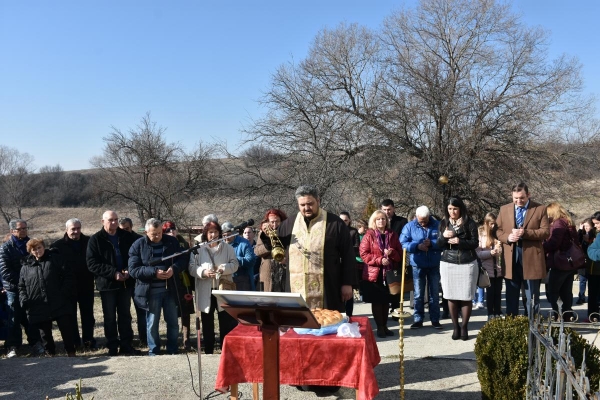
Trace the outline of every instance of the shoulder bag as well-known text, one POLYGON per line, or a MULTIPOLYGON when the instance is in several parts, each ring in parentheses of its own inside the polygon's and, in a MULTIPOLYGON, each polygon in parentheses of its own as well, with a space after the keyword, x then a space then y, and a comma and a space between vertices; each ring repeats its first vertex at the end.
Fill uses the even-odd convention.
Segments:
POLYGON ((483 266, 482 263, 481 259, 477 256, 477 261, 479 272, 477 286, 480 288, 487 288, 491 287, 491 282, 488 273, 483 266))
POLYGON ((585 255, 581 247, 570 237, 570 244, 569 248, 565 251, 559 250, 555 252, 553 256, 554 262, 554 266, 559 270, 570 271, 574 271, 580 268, 585 267, 585 255))

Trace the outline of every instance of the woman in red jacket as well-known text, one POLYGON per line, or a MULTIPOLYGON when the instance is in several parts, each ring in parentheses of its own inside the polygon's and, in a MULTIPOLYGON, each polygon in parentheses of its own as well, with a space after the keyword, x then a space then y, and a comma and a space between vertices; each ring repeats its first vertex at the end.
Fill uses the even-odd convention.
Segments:
POLYGON ((393 332, 387 328, 388 312, 390 297, 389 289, 385 280, 385 273, 390 270, 396 269, 402 253, 398 235, 390 230, 388 216, 383 212, 378 210, 373 213, 369 220, 369 227, 360 244, 360 255, 364 263, 361 287, 364 301, 372 304, 372 313, 377 326, 377 336, 381 338, 388 336, 393 336, 393 332))

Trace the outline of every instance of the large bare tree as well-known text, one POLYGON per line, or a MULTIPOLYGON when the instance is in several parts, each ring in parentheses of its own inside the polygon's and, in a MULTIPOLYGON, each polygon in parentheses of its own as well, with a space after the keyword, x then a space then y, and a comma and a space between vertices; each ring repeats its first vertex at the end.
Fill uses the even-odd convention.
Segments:
POLYGON ((189 211, 192 201, 197 200, 209 177, 207 165, 210 159, 212 146, 199 143, 191 151, 187 151, 178 143, 168 143, 165 136, 166 128, 159 126, 152 119, 148 112, 136 127, 125 132, 113 126, 108 136, 104 138, 105 146, 103 155, 92 158, 91 164, 100 170, 100 178, 97 182, 97 186, 107 201, 120 200, 136 208, 141 225, 150 217, 161 219, 173 219, 181 223, 190 221, 189 211))
POLYGON ((24 207, 28 205, 31 201, 36 189, 33 178, 34 167, 32 166, 33 158, 30 154, 21 152, 17 149, 0 145, 0 213, 2 217, 7 223, 12 219, 19 218, 23 218, 22 212, 24 207))
POLYGON ((416 8, 401 10, 389 16, 377 32, 352 24, 323 30, 316 37, 305 60, 280 66, 262 101, 268 112, 245 131, 250 142, 276 151, 280 155, 277 167, 266 169, 257 164, 248 171, 253 179, 246 181, 248 190, 254 194, 277 191, 274 185, 283 183, 286 191, 303 181, 316 183, 330 200, 342 193, 393 197, 406 209, 424 203, 441 213, 444 196, 460 195, 469 202, 474 213, 480 215, 506 201, 510 185, 522 179, 547 196, 561 194, 570 152, 559 150, 568 145, 576 152, 598 131, 594 122, 572 136, 566 129, 576 120, 593 114, 592 99, 582 96, 581 66, 576 59, 563 56, 550 60, 547 55, 548 33, 539 28, 525 26, 507 3, 493 0, 422 0, 416 8), (440 175, 449 177, 446 186, 439 183, 440 175), (547 145, 550 137, 557 146, 547 145))

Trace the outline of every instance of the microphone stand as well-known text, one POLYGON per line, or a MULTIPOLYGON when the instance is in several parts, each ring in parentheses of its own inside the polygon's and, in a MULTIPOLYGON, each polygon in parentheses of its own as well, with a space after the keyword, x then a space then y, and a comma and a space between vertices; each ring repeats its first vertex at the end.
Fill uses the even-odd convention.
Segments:
POLYGON ((200 243, 188 249, 182 251, 178 253, 175 253, 169 256, 161 258, 151 262, 149 266, 154 266, 160 264, 164 261, 192 252, 196 252, 196 250, 203 246, 212 244, 224 241, 228 238, 231 237, 239 236, 239 231, 226 237, 224 237, 210 241, 200 243))

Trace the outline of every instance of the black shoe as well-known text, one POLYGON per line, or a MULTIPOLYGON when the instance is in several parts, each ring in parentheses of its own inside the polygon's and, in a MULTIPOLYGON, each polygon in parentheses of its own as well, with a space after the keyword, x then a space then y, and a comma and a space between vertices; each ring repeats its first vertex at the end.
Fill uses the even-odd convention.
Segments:
POLYGON ((409 327, 412 329, 418 329, 423 327, 423 322, 421 321, 417 321, 419 322, 415 322, 409 327))
POLYGON ((455 330, 452 335, 452 340, 458 340, 460 337, 460 332, 459 332, 455 330))
POLYGON ((386 338, 387 336, 385 331, 383 327, 378 327, 377 332, 377 337, 382 338, 386 338))
POLYGON ((117 356, 118 354, 118 349, 116 348, 109 348, 108 352, 108 356, 117 356))
POLYGON ((130 356, 132 356, 141 355, 141 351, 140 351, 129 346, 123 347, 123 346, 120 348, 119 355, 130 356))
POLYGON ((431 326, 435 328, 436 329, 443 329, 442 325, 438 322, 431 322, 431 326))
POLYGON ((384 331, 386 335, 392 337, 390 336, 394 336, 394 332, 392 331, 386 327, 384 327, 384 331))

